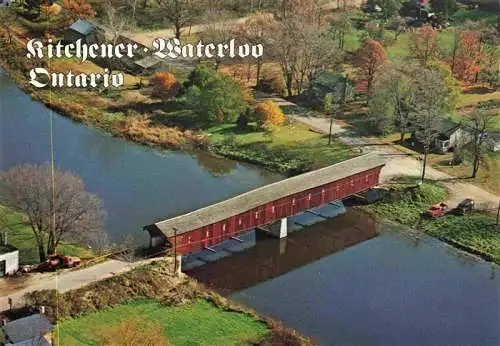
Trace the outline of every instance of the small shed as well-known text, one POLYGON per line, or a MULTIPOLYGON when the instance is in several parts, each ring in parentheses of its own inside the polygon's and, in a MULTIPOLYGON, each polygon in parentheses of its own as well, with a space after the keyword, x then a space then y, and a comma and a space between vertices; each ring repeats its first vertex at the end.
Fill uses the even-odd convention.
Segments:
POLYGON ((134 62, 134 70, 141 74, 147 75, 152 73, 161 66, 162 62, 162 60, 154 56, 147 56, 134 62))
POLYGON ((49 346, 51 345, 53 327, 47 318, 47 317, 41 314, 35 314, 9 322, 8 322, 3 326, 3 330, 6 341, 6 346, 22 346, 26 345, 49 346))
POLYGON ((18 249, 12 246, 8 245, 3 245, 3 243, 0 247, 0 277, 7 275, 13 275, 18 271, 19 267, 19 253, 18 249))
POLYGON ((68 28, 64 33, 64 42, 75 42, 80 39, 82 40, 82 43, 91 44, 102 42, 104 39, 104 35, 101 30, 91 23, 85 20, 79 19, 68 28))

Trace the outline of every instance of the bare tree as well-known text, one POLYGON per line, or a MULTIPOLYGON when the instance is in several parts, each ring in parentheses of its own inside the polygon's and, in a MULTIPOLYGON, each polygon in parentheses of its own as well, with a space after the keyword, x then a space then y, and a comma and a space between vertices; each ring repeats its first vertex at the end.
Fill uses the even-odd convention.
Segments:
POLYGON ((15 20, 16 14, 14 14, 18 12, 13 11, 8 8, 3 8, 0 12, 0 24, 1 26, 4 30, 6 34, 7 39, 9 46, 12 42, 13 37, 11 28, 15 20))
MULTIPOLYGON (((205 29, 200 35, 201 39, 206 42, 215 43, 224 43, 230 41, 234 36, 234 30, 229 13, 222 11, 217 11, 213 12, 209 12, 206 16, 206 20, 207 24, 205 29)), ((220 68, 221 58, 217 55, 215 55, 216 69, 220 68)))
POLYGON ((469 118, 469 124, 473 137, 472 144, 470 150, 473 158, 472 171, 472 178, 476 177, 481 165, 484 161, 488 148, 488 132, 493 129, 498 118, 498 114, 492 114, 485 111, 476 109, 469 118))
POLYGON ((31 227, 37 244, 40 260, 45 262, 47 255, 54 254, 60 241, 64 239, 75 241, 91 241, 101 234, 104 224, 105 214, 102 208, 102 202, 96 195, 86 192, 82 180, 73 174, 56 170, 53 176, 50 164, 38 165, 27 164, 20 166, 16 166, 5 172, 0 173, 0 203, 14 210, 25 214, 31 227))
MULTIPOLYGON (((273 18, 272 14, 266 13, 257 13, 250 16, 243 24, 239 26, 239 36, 245 40, 253 44, 260 44, 267 45, 268 39, 272 33, 273 23, 273 18)), ((263 57, 259 57, 257 60, 257 67, 256 78, 257 86, 259 83, 263 62, 263 57)), ((249 58, 249 71, 253 60, 249 58)))
POLYGON ((106 27, 107 31, 111 33, 112 37, 112 41, 114 45, 116 45, 119 37, 123 32, 129 23, 128 17, 124 15, 122 9, 115 7, 109 0, 105 5, 105 15, 103 19, 104 21, 104 26, 106 27))
POLYGON ((174 26, 175 30, 175 38, 180 39, 182 27, 189 25, 192 20, 195 13, 197 4, 195 0, 157 0, 159 5, 164 12, 165 15, 170 21, 174 26))

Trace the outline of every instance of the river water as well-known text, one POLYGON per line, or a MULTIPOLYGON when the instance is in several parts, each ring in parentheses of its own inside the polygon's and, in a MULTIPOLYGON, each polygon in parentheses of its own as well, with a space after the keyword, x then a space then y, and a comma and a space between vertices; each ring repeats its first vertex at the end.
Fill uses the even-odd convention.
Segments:
MULTIPOLYGON (((500 346, 500 310, 499 273, 496 267, 462 253, 432 238, 410 235, 394 226, 377 222, 365 215, 336 205, 320 208, 316 211, 331 218, 327 220, 314 215, 304 214, 298 216, 288 238, 281 240, 269 238, 253 231, 241 237, 242 242, 231 240, 217 247, 217 253, 204 252, 185 257, 185 271, 224 294, 315 338, 322 345, 411 345, 500 346)), ((108 214, 107 230, 111 238, 117 242, 126 234, 131 234, 143 242, 146 238, 140 230, 146 224, 180 214, 277 180, 281 177, 250 166, 201 154, 194 155, 178 152, 162 152, 114 138, 56 115, 54 121, 57 167, 72 171, 82 177, 88 190, 100 194, 108 214)), ((49 110, 20 91, 0 70, 0 170, 19 164, 47 162, 50 158, 49 110)))
MULTIPOLYGON (((124 234, 130 234, 144 242, 148 236, 141 232, 143 226, 199 208, 280 179, 279 175, 270 173, 251 166, 224 159, 218 159, 203 153, 192 155, 181 152, 164 152, 155 150, 116 138, 74 122, 66 118, 57 115, 53 117, 54 126, 55 159, 58 168, 74 172, 82 178, 88 191, 96 193, 101 197, 108 215, 107 228, 110 239, 118 242, 122 240, 124 234)), ((24 163, 44 163, 50 161, 50 141, 49 110, 23 93, 0 69, 0 169, 5 170, 12 166, 24 163)))

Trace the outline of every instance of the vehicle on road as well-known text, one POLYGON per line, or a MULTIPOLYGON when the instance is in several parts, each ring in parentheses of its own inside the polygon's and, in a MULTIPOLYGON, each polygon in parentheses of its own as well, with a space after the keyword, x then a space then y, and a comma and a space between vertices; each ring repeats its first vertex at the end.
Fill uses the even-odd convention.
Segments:
POLYGON ((432 218, 436 218, 444 215, 449 209, 448 205, 446 203, 442 202, 441 203, 433 205, 422 214, 422 216, 432 218))
POLYGON ((45 262, 38 265, 37 270, 42 272, 45 271, 52 271, 56 270, 60 268, 71 268, 77 266, 81 264, 81 260, 77 257, 57 255, 50 255, 45 262))
POLYGON ((474 207, 474 200, 470 198, 466 198, 458 204, 456 208, 453 209, 453 214, 458 215, 465 215, 466 213, 470 213, 473 211, 474 207))

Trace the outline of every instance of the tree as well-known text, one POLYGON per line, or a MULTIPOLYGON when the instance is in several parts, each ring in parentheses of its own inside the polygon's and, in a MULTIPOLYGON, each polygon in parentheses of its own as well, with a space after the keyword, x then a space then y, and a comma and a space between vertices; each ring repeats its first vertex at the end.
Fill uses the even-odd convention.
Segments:
POLYGON ((459 79, 466 81, 473 81, 481 69, 481 65, 485 62, 486 58, 485 54, 482 51, 478 32, 466 31, 459 34, 459 43, 454 66, 454 73, 457 77, 459 79))
POLYGON ((171 345, 168 340, 162 327, 158 322, 135 318, 129 318, 119 322, 119 324, 110 328, 109 327, 103 328, 98 334, 100 340, 98 344, 104 346, 134 346, 138 345, 149 346, 167 346, 171 345))
MULTIPOLYGON (((198 85, 194 84, 187 91, 184 97, 184 101, 188 107, 194 110, 199 119, 204 123, 223 122, 235 122, 240 114, 246 111, 248 104, 245 100, 240 84, 230 76, 212 70, 211 74, 208 78, 198 85)), ((207 72, 202 70, 205 74, 207 72)))
POLYGON ((121 13, 120 9, 114 6, 110 0, 105 5, 105 12, 104 10, 105 15, 103 19, 104 25, 108 32, 112 33, 112 44, 116 45, 119 37, 123 32, 125 28, 130 24, 126 16, 121 13))
POLYGON ((415 79, 419 72, 420 68, 414 64, 394 64, 385 68, 376 82, 374 88, 374 95, 370 101, 370 113, 376 120, 380 131, 384 132, 395 124, 400 132, 400 142, 404 142, 405 134, 410 131, 411 117, 411 112, 415 83, 415 79))
POLYGON ((472 178, 476 177, 481 165, 484 161, 488 149, 487 136, 488 132, 494 129, 495 125, 498 120, 498 114, 492 114, 480 109, 476 109, 469 118, 468 124, 471 130, 473 138, 470 150, 473 159, 472 170, 472 178))
MULTIPOLYGON (((273 18, 271 14, 267 13, 257 13, 249 16, 245 21, 239 28, 239 36, 246 40, 252 44, 265 44, 272 32, 273 22, 273 18)), ((259 85, 261 70, 263 63, 263 57, 259 57, 257 61, 256 84, 259 85)), ((249 67, 251 64, 251 60, 249 60, 249 67)))
POLYGON ((169 72, 156 72, 152 79, 150 81, 150 85, 153 90, 153 95, 158 98, 169 99, 176 96, 180 89, 180 83, 176 79, 175 75, 169 72))
POLYGON ((96 17, 96 12, 90 3, 85 0, 64 0, 63 4, 63 8, 67 9, 69 13, 69 18, 73 21, 79 19, 87 19, 96 17))
POLYGON ((430 25, 426 25, 416 30, 417 31, 410 36, 410 50, 412 57, 420 61, 425 65, 430 60, 437 57, 438 51, 437 46, 437 33, 439 32, 430 25))
POLYGON ((349 33, 352 30, 351 13, 347 12, 341 12, 327 18, 329 25, 329 31, 332 35, 333 40, 337 42, 339 49, 344 49, 345 41, 345 35, 349 33))
POLYGON ((414 131, 416 136, 422 143, 424 147, 424 153, 423 166, 421 179, 423 183, 425 178, 428 155, 431 149, 433 142, 437 138, 444 113, 447 108, 447 104, 448 90, 442 76, 437 71, 425 68, 422 68, 415 83, 415 90, 413 94, 413 99, 411 107, 411 116, 415 121, 415 127, 414 131))
POLYGON ((259 128, 264 128, 270 126, 281 126, 285 122, 286 118, 282 112, 279 106, 274 102, 269 100, 262 103, 257 104, 254 109, 254 117, 256 121, 259 128))
POLYGON ((54 254, 61 240, 66 239, 85 241, 92 240, 102 232, 104 224, 104 213, 101 200, 95 195, 85 191, 83 181, 78 177, 70 173, 55 170, 53 180, 51 164, 39 165, 26 164, 21 166, 16 166, 5 172, 0 173, 0 203, 14 210, 26 214, 37 244, 40 261, 44 262, 48 255, 54 254))
POLYGON ((9 8, 3 8, 0 12, 0 24, 6 34, 7 41, 10 46, 12 43, 12 39, 13 37, 11 28, 14 23, 16 15, 17 12, 13 11, 9 8))
POLYGON ((431 7, 431 9, 435 12, 442 14, 445 21, 448 21, 450 16, 454 14, 455 13, 457 9, 457 5, 456 0, 432 0, 430 1, 431 7))
POLYGON ((382 10, 381 13, 382 25, 383 29, 387 23, 388 23, 390 19, 397 15, 402 6, 402 1, 400 0, 374 0, 369 3, 371 3, 379 5, 382 10))
MULTIPOLYGON (((235 35, 233 31, 233 25, 231 21, 230 13, 223 11, 219 10, 217 11, 211 12, 206 15, 206 22, 209 23, 205 27, 204 31, 200 35, 201 39, 206 42, 217 43, 225 43, 230 41, 235 35)), ((217 55, 215 55, 216 66, 215 67, 217 71, 221 62, 221 58, 217 55)))
POLYGON ((356 62, 362 74, 367 81, 367 92, 370 98, 374 81, 377 74, 387 62, 387 54, 385 49, 379 42, 374 40, 368 39, 363 42, 361 47, 358 50, 356 54, 356 62))
POLYGON ((398 39, 401 33, 405 32, 407 28, 407 24, 405 19, 403 17, 399 16, 394 16, 391 20, 388 27, 390 30, 394 31, 395 40, 399 40, 398 39))
POLYGON ((157 0, 160 7, 163 12, 168 20, 174 25, 175 31, 175 38, 180 39, 182 27, 186 26, 191 23, 194 14, 196 10, 196 6, 198 5, 195 0, 157 0))

